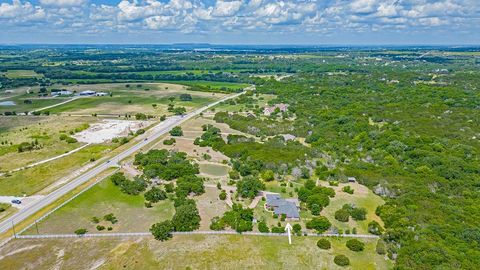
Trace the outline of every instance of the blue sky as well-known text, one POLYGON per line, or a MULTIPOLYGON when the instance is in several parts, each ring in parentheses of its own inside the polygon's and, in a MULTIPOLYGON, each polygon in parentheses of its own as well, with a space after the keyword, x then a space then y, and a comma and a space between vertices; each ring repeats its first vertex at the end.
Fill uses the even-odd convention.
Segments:
POLYGON ((263 0, 68 0, 0 0, 0 43, 144 43, 149 44, 187 42, 204 42, 222 44, 334 44, 362 45, 379 44, 399 45, 412 44, 480 44, 480 0, 307 0, 299 1, 285 0, 281 1, 263 0))

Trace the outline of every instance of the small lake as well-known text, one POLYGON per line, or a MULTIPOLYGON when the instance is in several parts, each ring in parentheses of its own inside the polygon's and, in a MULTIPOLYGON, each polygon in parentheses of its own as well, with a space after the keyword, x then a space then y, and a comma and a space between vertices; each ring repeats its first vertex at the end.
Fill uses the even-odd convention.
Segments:
POLYGON ((230 170, 230 167, 226 166, 226 165, 206 163, 201 163, 199 164, 200 170, 200 172, 203 173, 216 177, 220 177, 225 176, 227 175, 229 170, 230 170))
POLYGON ((0 101, 0 106, 14 106, 17 104, 13 101, 0 101))

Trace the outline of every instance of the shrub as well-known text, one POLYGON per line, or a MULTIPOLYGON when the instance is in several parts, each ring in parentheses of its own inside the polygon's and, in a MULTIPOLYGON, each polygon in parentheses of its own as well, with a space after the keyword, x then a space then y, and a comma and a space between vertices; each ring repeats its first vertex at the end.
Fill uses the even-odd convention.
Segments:
POLYGON ((342 222, 348 222, 350 215, 350 214, 347 210, 342 208, 342 209, 337 210, 335 213, 335 219, 342 222))
POLYGON ((340 266, 348 266, 350 263, 349 258, 344 255, 336 255, 334 259, 334 263, 340 266))
POLYGON ((366 245, 362 242, 356 239, 351 239, 346 242, 346 246, 351 250, 356 252, 363 251, 365 246, 366 245))
POLYGON ((163 144, 166 145, 172 145, 176 142, 175 138, 169 138, 171 139, 167 139, 163 141, 163 144))
POLYGON ((380 235, 382 234, 384 230, 381 226, 377 221, 372 221, 368 223, 368 232, 369 232, 376 235, 380 235))
POLYGON ((174 191, 174 187, 173 183, 169 183, 164 185, 165 189, 166 192, 168 193, 172 193, 174 191))
POLYGON ((347 193, 352 194, 354 193, 354 188, 353 190, 350 186, 346 186, 342 188, 342 192, 343 191, 347 193))
POLYGON ((217 217, 212 218, 210 226, 210 229, 215 231, 224 230, 225 228, 225 223, 222 218, 221 218, 217 216, 217 217))
POLYGON ((104 220, 107 221, 112 222, 110 223, 114 224, 118 222, 118 220, 114 215, 113 213, 110 213, 104 216, 104 220))
POLYGON ((224 190, 223 189, 219 195, 219 199, 221 200, 225 200, 227 197, 226 191, 224 190))
POLYGON ((258 230, 263 233, 269 233, 270 231, 270 230, 267 225, 266 222, 262 221, 258 223, 258 230))
POLYGON ((98 231, 101 231, 105 229, 105 226, 99 225, 97 225, 96 228, 98 231))
POLYGON ((293 225, 292 228, 295 234, 299 235, 300 237, 302 228, 300 224, 297 223, 293 225))
POLYGON ((331 248, 331 244, 329 240, 322 238, 317 241, 317 246, 322 249, 325 249, 326 250, 331 248))
POLYGON ((91 221, 96 224, 100 222, 100 219, 97 217, 95 216, 91 218, 91 221))
POLYGON ((276 227, 272 227, 271 232, 274 233, 285 233, 285 228, 280 226, 274 226, 276 227))
POLYGON ((386 247, 384 241, 381 239, 380 238, 377 242, 376 246, 376 250, 377 254, 382 255, 386 254, 386 247))
POLYGON ((75 230, 75 231, 74 233, 78 235, 83 235, 87 233, 87 229, 82 228, 80 229, 75 230))

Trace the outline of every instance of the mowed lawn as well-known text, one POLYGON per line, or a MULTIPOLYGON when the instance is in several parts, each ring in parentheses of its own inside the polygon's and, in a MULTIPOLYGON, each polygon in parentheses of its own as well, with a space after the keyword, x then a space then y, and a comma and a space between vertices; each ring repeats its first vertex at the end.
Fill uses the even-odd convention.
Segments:
MULTIPOLYGON (((144 205, 144 199, 143 195, 129 195, 121 192, 119 188, 112 183, 109 179, 105 179, 46 218, 42 221, 38 223, 39 233, 43 234, 48 233, 71 233, 80 228, 85 228, 90 233, 100 232, 96 229, 96 225, 110 226, 114 229, 109 232, 147 232, 153 223, 159 222, 173 217, 174 211, 173 202, 168 199, 154 204, 152 208, 146 208, 144 205), (98 224, 93 223, 91 220, 94 216, 101 218, 109 213, 113 213, 119 221, 115 224, 104 221, 98 224)), ((26 233, 35 234, 36 230, 33 228, 26 233)))
POLYGON ((315 245, 320 237, 293 237, 291 246, 286 237, 245 236, 239 235, 183 235, 173 237, 170 241, 162 242, 151 239, 88 238, 84 239, 14 240, 6 246, 0 249, 0 254, 7 254, 0 258, 0 269, 19 269, 23 266, 28 265, 33 269, 51 269, 57 266, 62 269, 219 269, 223 270, 232 269, 340 269, 378 270, 389 269, 393 266, 391 262, 382 256, 375 253, 376 240, 369 240, 364 251, 360 252, 349 251, 345 246, 346 239, 327 238, 332 242, 332 250, 321 250, 315 245), (340 267, 334 264, 333 257, 339 254, 343 254, 349 257, 351 263, 350 267, 340 267))

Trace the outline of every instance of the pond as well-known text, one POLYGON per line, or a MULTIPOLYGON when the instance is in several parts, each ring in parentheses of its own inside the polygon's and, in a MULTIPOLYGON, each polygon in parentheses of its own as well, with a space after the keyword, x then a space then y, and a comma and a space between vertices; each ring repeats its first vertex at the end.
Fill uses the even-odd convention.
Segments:
POLYGON ((199 164, 200 168, 200 172, 206 174, 218 177, 221 177, 227 175, 230 169, 228 166, 220 164, 202 163, 199 164))
POLYGON ((0 101, 0 106, 14 106, 17 104, 13 101, 0 101))

